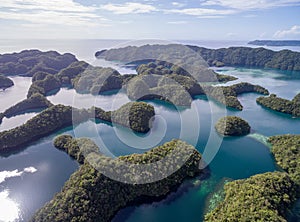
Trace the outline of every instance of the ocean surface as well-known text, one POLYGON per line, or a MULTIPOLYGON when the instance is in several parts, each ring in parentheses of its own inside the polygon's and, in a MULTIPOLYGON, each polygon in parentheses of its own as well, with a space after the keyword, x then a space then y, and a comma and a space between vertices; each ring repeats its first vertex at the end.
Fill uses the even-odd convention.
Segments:
MULTIPOLYGON (((276 170, 276 165, 268 147, 260 141, 267 136, 290 133, 295 134, 300 134, 300 118, 296 119, 288 115, 281 114, 265 109, 255 103, 255 99, 261 95, 250 93, 238 97, 245 109, 241 112, 232 110, 201 97, 193 101, 191 108, 185 109, 177 109, 169 104, 161 102, 148 102, 155 107, 156 116, 151 132, 145 135, 136 134, 123 127, 115 126, 99 121, 95 122, 91 120, 77 126, 68 128, 35 142, 16 151, 5 152, 0 155, 0 221, 28 221, 30 217, 59 191, 72 173, 78 169, 78 164, 65 153, 53 148, 52 141, 56 135, 63 133, 71 134, 77 137, 88 137, 94 140, 100 147, 100 151, 108 156, 115 157, 135 153, 142 153, 154 147, 175 138, 179 138, 192 144, 202 153, 204 158, 209 165, 210 175, 207 179, 196 178, 185 182, 177 191, 161 202, 126 208, 120 211, 113 221, 121 222, 163 222, 167 221, 180 222, 184 221, 195 222, 202 221, 209 198, 223 184, 225 179, 232 180, 246 178, 252 175, 276 170), (219 136, 214 129, 215 122, 224 115, 236 115, 242 117, 250 123, 252 130, 249 136, 233 138, 219 136)), ((111 66, 116 68, 123 74, 136 72, 120 64, 94 59, 94 53, 99 50, 130 44, 140 45, 145 41, 98 40, 28 40, 24 41, 10 40, 0 40, 0 53, 19 51, 26 49, 54 50, 74 53, 78 59, 87 61, 93 65, 111 66)), ((273 70, 252 69, 224 67, 215 69, 219 73, 232 75, 240 78, 236 81, 228 83, 228 85, 243 81, 264 86, 271 92, 285 98, 290 99, 300 92, 300 79, 298 74, 273 70)), ((95 105, 107 110, 113 110, 130 101, 124 92, 120 91, 104 95, 95 96, 78 94, 75 90, 63 88, 57 94, 47 97, 52 103, 70 105, 80 108, 89 108, 95 105)), ((0 112, 25 98, 32 78, 24 77, 12 77, 15 86, 0 92, 0 112)), ((5 117, 0 127, 0 132, 22 124, 37 114, 37 111, 6 119, 5 117)), ((245 46, 247 42, 235 42, 181 41, 182 43, 214 48, 233 46, 245 46)))

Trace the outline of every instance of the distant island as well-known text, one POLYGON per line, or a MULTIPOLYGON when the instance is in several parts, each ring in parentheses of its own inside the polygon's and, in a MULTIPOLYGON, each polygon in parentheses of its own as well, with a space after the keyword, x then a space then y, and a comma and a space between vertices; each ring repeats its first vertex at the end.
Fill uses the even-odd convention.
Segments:
POLYGON ((300 40, 256 40, 248 42, 249 45, 266 46, 279 46, 277 47, 284 46, 300 46, 300 40))
MULTIPOLYGON (((300 53, 288 50, 274 51, 268 49, 262 48, 238 47, 234 47, 215 49, 210 49, 197 46, 187 45, 185 50, 180 48, 180 50, 185 51, 189 54, 193 52, 199 53, 199 58, 202 57, 209 66, 216 66, 220 67, 224 66, 243 67, 268 68, 274 69, 296 71, 300 71, 300 53)), ((182 45, 170 44, 172 45, 146 45, 138 47, 132 46, 116 49, 103 50, 96 52, 95 56, 98 58, 102 58, 111 61, 120 61, 126 63, 134 62, 135 61, 148 60, 154 56, 160 56, 164 59, 163 55, 167 53, 170 54, 180 46, 183 47, 182 45)), ((186 61, 180 61, 184 63, 186 61)))

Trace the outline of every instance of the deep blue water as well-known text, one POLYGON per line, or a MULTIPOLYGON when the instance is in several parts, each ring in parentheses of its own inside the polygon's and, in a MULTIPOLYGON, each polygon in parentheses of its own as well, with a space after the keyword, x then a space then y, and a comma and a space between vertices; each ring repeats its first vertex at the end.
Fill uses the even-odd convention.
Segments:
MULTIPOLYGON (((243 112, 224 109, 222 105, 217 104, 202 97, 197 98, 189 109, 177 109, 169 104, 158 102, 149 102, 155 107, 156 115, 152 131, 146 135, 135 134, 122 127, 99 122, 89 121, 78 126, 74 130, 70 128, 62 131, 80 137, 90 137, 99 145, 102 152, 109 156, 115 157, 135 153, 142 153, 153 147, 175 138, 180 138, 194 145, 202 153, 205 160, 209 163, 210 177, 198 184, 196 179, 189 181, 182 185, 178 192, 171 195, 164 201, 125 209, 118 214, 114 221, 140 222, 138 221, 153 222, 171 221, 178 222, 187 221, 191 222, 202 221, 207 197, 221 182, 225 178, 238 179, 248 177, 255 174, 276 170, 273 158, 268 147, 249 136, 233 138, 223 138, 214 131, 214 124, 218 118, 227 115, 235 115, 240 116, 248 121, 252 128, 252 133, 262 134, 268 136, 289 133, 300 134, 300 120, 265 109, 256 104, 255 100, 259 95, 251 93, 239 97, 244 108, 243 112)), ((0 201, 11 204, 11 210, 14 206, 19 214, 10 217, 26 221, 31 215, 61 189, 64 183, 74 171, 78 168, 78 164, 66 154, 55 149, 52 144, 52 140, 59 132, 25 147, 20 151, 0 155, 0 201)), ((219 73, 230 74, 240 79, 229 84, 244 81, 262 85, 279 96, 290 99, 300 91, 300 80, 286 72, 256 69, 246 69, 226 67, 221 69, 216 69, 219 73)), ((123 92, 112 94, 95 96, 89 95, 79 95, 74 90, 62 89, 56 94, 47 98, 55 104, 61 103, 81 108, 88 108, 95 105, 107 110, 113 110, 130 101, 123 92)), ((107 48, 122 43, 113 41, 98 41, 94 40, 85 46, 69 42, 57 42, 53 46, 48 42, 39 42, 35 48, 46 49, 55 49, 65 52, 69 51, 75 53, 80 59, 84 59, 96 64, 98 61, 93 61, 93 52, 103 48, 107 48)), ((2 111, 24 98, 29 87, 31 79, 22 77, 14 77, 15 86, 5 91, 0 93, 1 102, 0 107, 2 111)), ((37 113, 31 113, 4 120, 0 127, 0 131, 20 125, 37 113)), ((35 42, 15 43, 8 44, 6 39, 6 45, 0 49, 4 51, 17 51, 23 47, 32 48, 35 42)), ((118 69, 123 73, 134 72, 122 67, 118 69)), ((0 209, 0 215, 7 212, 4 208, 0 209)), ((112 65, 101 60, 100 63, 107 65, 112 65)), ((9 219, 0 217, 0 221, 9 219)))

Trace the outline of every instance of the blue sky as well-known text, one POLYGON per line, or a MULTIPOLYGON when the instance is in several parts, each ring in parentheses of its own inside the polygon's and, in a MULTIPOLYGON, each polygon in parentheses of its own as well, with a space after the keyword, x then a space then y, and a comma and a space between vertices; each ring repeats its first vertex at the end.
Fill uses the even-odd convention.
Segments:
POLYGON ((193 0, 187 1, 183 0, 165 1, 152 0, 126 1, 111 1, 73 0, 1 0, 0 10, 1 38, 76 38, 83 39, 87 38, 96 39, 142 39, 193 40, 241 40, 264 39, 300 39, 300 1, 292 0, 249 0, 245 1, 237 0, 193 0))

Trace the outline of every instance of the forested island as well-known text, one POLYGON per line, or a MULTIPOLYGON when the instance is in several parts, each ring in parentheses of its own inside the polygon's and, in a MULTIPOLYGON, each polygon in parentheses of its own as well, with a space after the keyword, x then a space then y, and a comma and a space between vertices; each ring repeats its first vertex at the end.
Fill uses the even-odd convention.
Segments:
POLYGON ((297 190, 294 182, 287 173, 279 172, 269 173, 259 174, 246 179, 230 182, 225 185, 225 199, 211 212, 205 216, 205 221, 209 222, 230 221, 277 221, 286 222, 285 217, 288 209, 296 199, 297 190))
POLYGON ((240 83, 229 86, 204 86, 205 91, 204 89, 206 95, 226 106, 232 108, 239 110, 243 110, 243 107, 237 97, 242 94, 247 93, 257 93, 265 95, 269 95, 269 91, 263 87, 245 82, 240 83))
POLYGON ((241 136, 249 134, 251 128, 248 122, 239 117, 233 116, 227 116, 218 120, 218 121, 215 126, 216 129, 218 133, 227 136, 241 136))
POLYGON ((104 112, 101 108, 81 109, 74 108, 70 106, 58 105, 52 106, 26 122, 26 123, 10 130, 0 132, 0 150, 16 148, 41 138, 66 127, 84 122, 91 118, 95 118, 110 122, 114 122, 130 128, 135 131, 144 133, 149 131, 150 127, 150 120, 155 114, 153 106, 147 104, 142 102, 134 102, 132 103, 126 104, 118 110, 111 112, 112 111, 104 112))
POLYGON ((13 81, 5 76, 4 76, 0 74, 0 89, 5 89, 10 87, 14 85, 13 81))
POLYGON ((119 210, 129 205, 136 205, 162 199, 171 192, 176 190, 181 183, 187 178, 196 176, 200 173, 199 166, 201 160, 201 156, 197 150, 192 146, 180 140, 174 140, 163 145, 155 148, 143 154, 134 154, 113 159, 105 156, 99 153, 99 149, 90 139, 74 139, 69 136, 61 136, 56 139, 54 143, 57 148, 64 150, 81 163, 84 164, 70 178, 65 184, 61 192, 56 194, 54 198, 35 214, 31 221, 34 222, 47 221, 51 222, 56 221, 86 221, 109 222, 119 210), (173 174, 167 175, 162 175, 164 179, 150 183, 143 183, 143 181, 147 181, 157 174, 166 174, 165 169, 172 169, 173 174), (106 170, 115 171, 113 172, 123 180, 116 181, 103 174, 106 170), (136 174, 135 170, 140 166, 146 165, 151 163, 152 167, 144 169, 141 174, 136 174), (97 160, 97 165, 96 170, 90 163, 91 160, 97 160), (187 159, 183 165, 178 165, 177 161, 181 159, 187 159), (121 181, 131 181, 136 179, 136 183, 126 183, 121 181), (170 161, 165 161, 168 156, 171 156, 170 161), (153 168, 155 165, 157 169, 153 168))
POLYGON ((54 105, 49 101, 48 102, 47 98, 42 95, 38 93, 36 93, 32 95, 29 98, 22 101, 16 104, 4 111, 4 116, 8 118, 12 117, 13 116, 27 112, 38 110, 43 110, 52 106, 54 105))
MULTIPOLYGON (((271 151, 273 154, 275 158, 277 163, 282 169, 286 171, 298 186, 300 186, 300 145, 299 147, 300 141, 300 135, 282 135, 278 136, 273 136, 268 139, 268 142, 272 144, 272 148, 271 151)), ((298 196, 300 196, 300 191, 299 189, 298 196)))
MULTIPOLYGON (((225 198, 216 208, 205 216, 205 221, 278 221, 282 221, 286 222, 288 217, 294 217, 288 210, 300 196, 300 165, 299 161, 300 155, 300 149, 299 145, 300 139, 300 135, 283 135, 279 136, 273 136, 268 139, 268 142, 272 144, 271 151, 275 157, 277 163, 285 172, 276 172, 259 174, 246 179, 230 182, 225 185, 225 198)), ((300 218, 296 216, 295 221, 298 221, 300 218)))
POLYGON ((298 40, 256 40, 248 42, 248 44, 252 45, 263 46, 300 46, 300 41, 298 40))
POLYGON ((262 106, 281 113, 289 114, 295 117, 300 117, 300 93, 296 95, 293 100, 289 100, 278 97, 274 94, 272 94, 268 97, 260 97, 256 100, 258 104, 262 105, 262 106))
POLYGON ((65 68, 77 60, 74 55, 70 54, 71 53, 60 54, 54 51, 42 52, 38 50, 25 50, 18 53, 4 54, 0 55, 0 73, 8 76, 17 75, 32 76, 36 73, 41 71, 46 72, 50 74, 54 74, 58 73, 61 69, 65 68))
MULTIPOLYGON (((188 45, 187 47, 197 53, 206 61, 209 66, 224 66, 247 67, 266 68, 295 71, 300 71, 300 53, 288 50, 282 50, 278 52, 263 48, 237 47, 214 49, 209 49, 202 47, 188 45)), ((170 48, 175 50, 180 46, 174 45, 146 45, 138 47, 134 46, 130 46, 117 49, 103 50, 96 52, 95 56, 99 58, 103 58, 110 61, 119 61, 127 63, 142 60, 157 58, 159 58, 159 54, 170 53, 170 48)), ((181 51, 185 50, 180 48, 181 51)))

